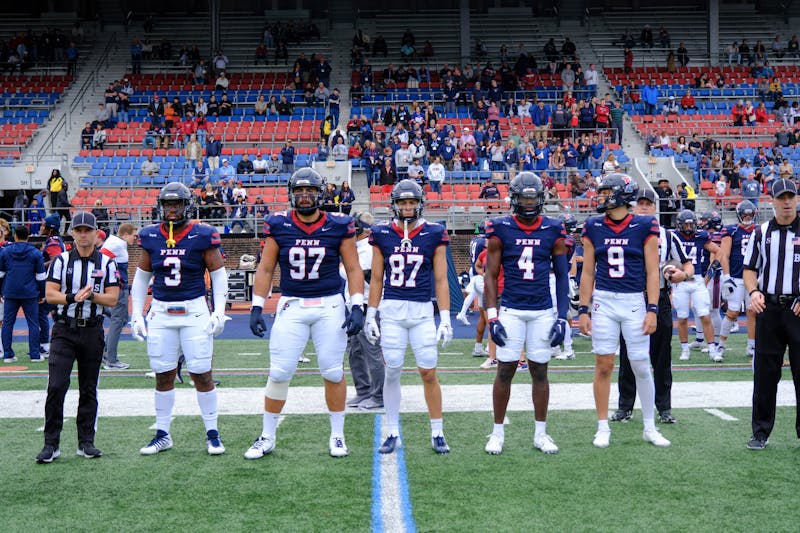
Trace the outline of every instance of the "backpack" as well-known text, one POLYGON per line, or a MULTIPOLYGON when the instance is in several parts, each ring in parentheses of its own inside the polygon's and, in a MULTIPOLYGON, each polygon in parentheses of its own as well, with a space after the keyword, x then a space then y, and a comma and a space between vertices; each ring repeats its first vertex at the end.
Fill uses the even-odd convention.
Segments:
POLYGON ((327 136, 330 135, 331 131, 331 125, 330 121, 325 120, 323 127, 323 134, 327 136))

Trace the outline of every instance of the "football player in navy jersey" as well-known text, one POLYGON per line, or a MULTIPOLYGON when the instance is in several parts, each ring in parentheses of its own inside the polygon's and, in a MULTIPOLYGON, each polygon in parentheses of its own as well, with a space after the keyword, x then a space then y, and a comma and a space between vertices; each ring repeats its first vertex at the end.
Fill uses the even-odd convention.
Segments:
POLYGON ((604 448, 609 446, 611 432, 608 423, 608 412, 611 376, 614 366, 614 355, 619 347, 620 332, 624 337, 642 408, 644 427, 643 439, 659 447, 667 447, 671 443, 656 430, 654 416, 654 383, 650 368, 649 353, 649 335, 656 331, 660 280, 658 245, 659 227, 655 217, 629 214, 629 205, 636 201, 638 188, 630 176, 614 172, 604 178, 598 190, 598 211, 604 215, 589 218, 584 224, 584 263, 580 288, 579 325, 582 333, 592 335, 593 350, 596 354, 594 388, 598 426, 593 442, 595 447, 604 448))
POLYGON ((485 295, 490 334, 497 347, 497 371, 493 388, 494 427, 484 450, 490 454, 501 454, 504 441, 504 422, 513 378, 516 372, 520 353, 524 346, 532 379, 532 394, 535 416, 534 447, 545 453, 558 453, 558 448, 546 431, 546 421, 549 398, 549 385, 547 369, 553 347, 562 343, 568 326, 567 322, 569 279, 569 269, 567 258, 566 234, 562 220, 541 216, 545 193, 541 180, 534 173, 526 171, 517 175, 509 185, 512 214, 490 220, 487 224, 487 264, 485 278, 485 295), (497 280, 501 264, 504 271, 505 285, 499 310, 497 280), (555 275, 556 302, 552 301, 549 288, 551 265, 555 275), (553 314, 554 303, 557 309, 557 316, 553 314))
POLYGON ((715 343, 713 327, 710 315, 710 300, 708 290, 705 284, 706 264, 703 259, 705 254, 717 255, 719 251, 719 247, 711 241, 708 233, 702 229, 698 229, 695 213, 689 210, 681 210, 677 216, 677 231, 675 232, 694 268, 694 274, 690 279, 674 285, 673 296, 673 302, 678 320, 678 333, 681 345, 681 351, 680 360, 685 361, 690 359, 690 349, 688 341, 688 318, 691 309, 704 334, 710 359, 714 362, 719 362, 723 360, 723 355, 715 343))
POLYGON ((139 449, 142 455, 154 455, 173 446, 170 427, 175 395, 174 385, 179 358, 182 354, 197 392, 197 399, 206 431, 208 454, 219 455, 226 452, 217 428, 218 408, 217 393, 212 375, 213 338, 224 331, 228 284, 226 270, 219 250, 221 242, 218 232, 211 226, 192 223, 193 203, 191 191, 181 183, 170 183, 163 187, 158 196, 159 223, 143 228, 139 233, 142 255, 131 288, 132 314, 132 335, 139 341, 147 340, 147 350, 156 380, 155 400, 156 434, 149 444, 139 449), (206 297, 205 270, 211 278, 214 312, 210 313, 206 297), (153 281, 153 300, 145 322, 143 311, 151 277, 153 281))
POLYGON ((738 224, 725 226, 722 231, 722 238, 720 246, 720 262, 722 266, 722 290, 723 296, 727 301, 727 310, 721 326, 720 339, 721 351, 724 351, 727 338, 738 318, 743 302, 746 310, 747 324, 747 344, 746 353, 747 357, 752 358, 755 350, 755 315, 750 308, 750 296, 746 293, 743 283, 743 266, 744 254, 755 227, 756 217, 756 206, 748 200, 744 200, 737 205, 736 210, 738 224))
MULTIPOLYGON (((470 277, 483 276, 477 272, 476 264, 479 256, 486 247, 485 226, 485 220, 478 225, 478 234, 470 240, 470 262, 471 266, 470 273, 470 277)), ((475 345, 472 353, 473 357, 484 357, 488 355, 488 351, 483 346, 483 340, 486 323, 483 315, 481 312, 476 327, 475 345)), ((468 320, 464 325, 469 325, 468 320)), ((462 323, 467 319, 464 317, 462 323)))
MULTIPOLYGON (((566 213, 561 217, 565 229, 566 235, 564 242, 567 250, 566 255, 568 267, 571 270, 572 263, 576 247, 576 241, 575 234, 578 223, 574 215, 570 213, 566 213)), ((563 350, 558 346, 553 347, 553 358, 559 360, 571 360, 575 359, 575 353, 573 348, 570 310, 568 306, 567 321, 567 326, 563 343, 563 350)), ((549 278, 551 300, 555 303, 557 299, 556 296, 556 278, 555 273, 551 271, 549 278)), ((570 299, 577 298, 577 284, 570 278, 569 285, 568 295, 570 299)))
MULTIPOLYGON (((709 294, 711 320, 714 331, 714 338, 720 354, 724 355, 719 347, 719 339, 722 323, 720 309, 722 300, 721 293, 721 277, 722 271, 718 252, 713 259, 708 251, 704 251, 702 258, 707 290, 709 294)), ((716 211, 707 211, 697 216, 699 230, 703 229, 708 232, 710 241, 719 247, 721 243, 723 225, 720 213, 716 211)), ((708 347, 705 340, 702 322, 695 323, 696 337, 689 345, 690 350, 701 350, 708 353, 708 347)))
POLYGON ((379 450, 383 454, 393 453, 401 444, 399 429, 399 414, 401 395, 400 378, 407 345, 411 345, 422 380, 430 420, 432 444, 435 453, 444 454, 450 451, 443 434, 442 399, 437 373, 437 341, 442 340, 445 346, 452 338, 446 248, 450 244, 445 226, 428 222, 422 218, 424 203, 424 190, 414 181, 406 179, 397 183, 392 190, 391 197, 394 220, 374 226, 369 240, 374 247, 369 298, 365 328, 367 338, 374 343, 380 339, 385 361, 384 400, 388 430, 386 438, 379 450), (439 312, 440 326, 436 328, 431 297, 435 291, 439 312), (376 317, 380 309, 380 328, 376 317))
POLYGON ((363 325, 364 279, 356 248, 354 219, 349 216, 321 211, 325 180, 310 167, 295 171, 289 182, 290 211, 270 215, 265 222, 266 238, 254 281, 250 328, 255 335, 262 337, 267 329, 262 314, 264 302, 270 288, 276 266, 280 266, 281 295, 270 335, 269 354, 269 374, 264 395, 264 410, 261 434, 244 454, 245 459, 258 459, 274 450, 277 424, 287 398, 289 385, 310 336, 316 350, 330 417, 329 453, 333 457, 343 457, 349 454, 344 435, 346 387, 343 370, 343 363, 348 335, 356 335, 363 325), (346 317, 339 266, 341 261, 345 268, 352 307, 346 317))

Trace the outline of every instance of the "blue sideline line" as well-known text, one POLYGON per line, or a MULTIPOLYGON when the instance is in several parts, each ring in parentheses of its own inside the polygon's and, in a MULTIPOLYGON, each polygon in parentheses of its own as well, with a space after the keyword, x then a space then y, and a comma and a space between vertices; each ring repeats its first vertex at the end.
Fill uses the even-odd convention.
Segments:
POLYGON ((375 415, 374 420, 373 468, 372 483, 372 506, 371 510, 372 526, 373 533, 383 533, 382 513, 381 484, 381 454, 377 451, 381 445, 381 434, 382 432, 381 415, 375 415))
POLYGON ((396 452, 397 456, 398 475, 400 496, 401 505, 403 517, 406 528, 406 532, 411 533, 416 533, 416 526, 413 517, 412 507, 410 498, 404 454, 404 449, 402 445, 396 452))

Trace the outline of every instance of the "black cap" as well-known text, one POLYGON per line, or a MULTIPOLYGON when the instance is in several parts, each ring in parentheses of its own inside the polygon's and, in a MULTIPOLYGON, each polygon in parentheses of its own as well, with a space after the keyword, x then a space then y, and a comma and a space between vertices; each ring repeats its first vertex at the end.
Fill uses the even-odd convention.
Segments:
POLYGON ((641 199, 646 199, 650 201, 655 204, 657 200, 656 194, 653 190, 647 189, 640 189, 639 193, 637 197, 637 201, 641 199))
POLYGON ((773 182, 771 189, 771 194, 774 198, 779 196, 787 192, 793 195, 797 195, 797 189, 795 184, 793 181, 785 179, 778 179, 773 182))
POLYGON ((83 227, 87 227, 94 230, 97 229, 96 218, 92 213, 83 211, 75 214, 72 219, 71 226, 73 228, 83 227))

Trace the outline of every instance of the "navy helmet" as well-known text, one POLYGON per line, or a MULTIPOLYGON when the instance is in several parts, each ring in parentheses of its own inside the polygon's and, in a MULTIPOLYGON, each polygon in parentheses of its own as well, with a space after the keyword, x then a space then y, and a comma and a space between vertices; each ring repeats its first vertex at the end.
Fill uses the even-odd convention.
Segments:
POLYGON ((323 203, 323 196, 325 185, 325 180, 320 174, 310 167, 306 167, 295 171, 290 178, 288 188, 290 204, 293 209, 298 213, 304 215, 312 215, 323 203), (294 191, 301 187, 312 187, 317 189, 317 195, 312 205, 300 207, 298 204, 298 198, 294 191))
POLYGON ((693 236, 696 234, 698 227, 697 218, 694 212, 688 209, 684 209, 678 213, 676 221, 678 230, 685 235, 689 236, 693 236))
POLYGON ((393 188, 390 196, 392 209, 396 218, 401 222, 418 220, 422 215, 425 201, 425 193, 421 186, 411 179, 404 179, 397 183, 393 188), (413 215, 404 217, 397 204, 399 200, 410 199, 417 200, 418 204, 414 211, 413 215))
POLYGON ((573 214, 569 213, 565 213, 562 217, 565 229, 567 233, 575 233, 578 228, 578 222, 576 218, 573 214))
POLYGON ((721 231, 723 226, 723 222, 721 214, 717 210, 713 210, 707 213, 707 224, 706 229, 712 231, 721 231))
POLYGON ((510 201, 512 213, 524 218, 535 218, 540 214, 544 204, 545 193, 543 184, 540 178, 532 172, 526 171, 519 173, 511 182, 508 189, 510 197, 510 201), (531 203, 523 200, 533 200, 531 203))
POLYGON ((737 219, 741 224, 750 225, 754 224, 756 220, 757 212, 757 208, 750 200, 745 200, 737 204, 736 209, 737 219), (749 222, 745 222, 744 217, 751 217, 749 222))
POLYGON ((157 200, 159 217, 164 222, 172 222, 173 224, 180 225, 187 222, 192 218, 194 203, 192 192, 185 184, 174 182, 164 186, 159 193, 157 200), (176 202, 176 201, 184 203, 182 207, 177 213, 177 219, 168 219, 167 214, 167 210, 164 204, 166 202, 176 202))
POLYGON ((624 206, 626 207, 637 200, 638 186, 634 180, 628 175, 621 173, 611 173, 604 177, 599 187, 598 192, 609 189, 610 193, 606 198, 598 198, 597 211, 603 213, 609 210, 624 206))

